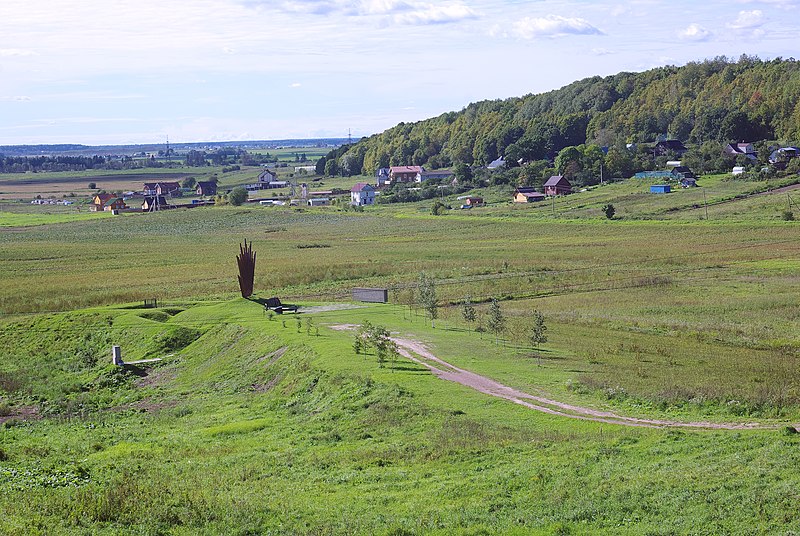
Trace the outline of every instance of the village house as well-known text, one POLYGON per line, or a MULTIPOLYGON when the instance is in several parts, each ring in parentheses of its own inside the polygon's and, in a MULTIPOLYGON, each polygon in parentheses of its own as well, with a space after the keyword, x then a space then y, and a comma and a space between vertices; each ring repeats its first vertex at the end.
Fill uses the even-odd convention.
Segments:
POLYGON ((570 182, 564 177, 560 175, 552 176, 544 183, 544 191, 545 195, 552 196, 563 195, 570 194, 572 189, 570 182))
POLYGON ((357 183, 351 190, 351 204, 356 206, 373 205, 375 202, 375 194, 376 196, 375 188, 369 184, 365 183, 357 183))
POLYGON ((216 195, 217 191, 217 183, 210 181, 198 181, 196 187, 196 194, 202 196, 212 196, 216 195))
POLYGON ((743 142, 739 143, 729 143, 724 147, 723 152, 726 155, 735 157, 740 156, 745 156, 748 160, 757 161, 757 153, 752 143, 743 142))
POLYGON ((266 189, 282 188, 290 186, 288 181, 278 181, 276 173, 268 169, 264 169, 258 176, 258 182, 245 185, 245 188, 249 191, 254 191, 266 189))
POLYGON ((142 194, 145 196, 153 196, 157 195, 162 196, 169 196, 176 197, 181 195, 180 183, 176 182, 158 182, 154 183, 144 183, 142 194))
POLYGON ((417 175, 426 170, 421 166, 394 166, 389 168, 389 180, 386 184, 417 182, 417 175))
POLYGON ((447 170, 442 170, 428 171, 423 168, 415 177, 415 182, 420 183, 428 180, 437 179, 441 179, 443 180, 450 179, 455 176, 454 172, 447 170))
POLYGON ((520 187, 515 190, 513 200, 516 203, 528 203, 540 201, 544 200, 546 196, 542 193, 537 191, 532 187, 520 187))
POLYGON ((258 175, 258 183, 266 183, 275 182, 277 179, 277 174, 269 169, 265 169, 258 175))
POLYGON ((657 142, 654 148, 654 156, 666 156, 670 154, 674 154, 680 157, 688 151, 688 150, 680 140, 670 139, 672 140, 664 140, 657 142))
POLYGON ((466 198, 465 204, 468 206, 473 207, 479 207, 484 205, 484 199, 481 197, 475 197, 471 196, 466 198))
POLYGON ((774 150, 769 157, 769 162, 778 169, 785 169, 789 161, 794 158, 800 156, 800 150, 796 147, 785 147, 774 150))
POLYGON ((89 210, 98 212, 105 211, 123 210, 128 208, 123 199, 113 194, 96 194, 93 199, 93 203, 89 210))
POLYGON ((160 196, 145 196, 144 200, 141 207, 142 211, 147 212, 166 209, 171 207, 167 202, 164 196, 158 195, 160 196))
POLYGON ((390 182, 390 168, 379 168, 376 173, 376 184, 377 188, 381 188, 390 182))

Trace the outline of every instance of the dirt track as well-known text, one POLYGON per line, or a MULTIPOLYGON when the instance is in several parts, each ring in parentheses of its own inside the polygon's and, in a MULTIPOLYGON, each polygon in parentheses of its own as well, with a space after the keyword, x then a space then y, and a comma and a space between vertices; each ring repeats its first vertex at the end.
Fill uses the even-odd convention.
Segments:
MULTIPOLYGON (((441 379, 458 383, 489 395, 504 399, 528 408, 545 413, 564 417, 626 426, 658 428, 711 429, 739 430, 776 428, 778 425, 765 425, 757 423, 682 422, 670 420, 648 419, 629 417, 609 412, 565 403, 521 391, 505 385, 489 378, 457 367, 437 357, 422 343, 407 338, 393 337, 392 339, 398 346, 399 353, 405 357, 428 368, 436 376, 441 379)), ((338 330, 349 330, 358 327, 351 325, 330 326, 338 330)))

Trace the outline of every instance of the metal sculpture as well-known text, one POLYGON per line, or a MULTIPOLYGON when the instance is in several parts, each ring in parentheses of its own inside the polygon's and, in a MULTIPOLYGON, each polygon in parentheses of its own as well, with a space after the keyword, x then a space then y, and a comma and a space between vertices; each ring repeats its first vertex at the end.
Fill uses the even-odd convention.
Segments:
POLYGON ((241 294, 243 298, 248 298, 253 294, 254 282, 254 276, 256 257, 256 253, 252 251, 252 240, 249 246, 245 238, 244 245, 240 244, 240 255, 237 256, 237 261, 239 273, 238 278, 241 294))

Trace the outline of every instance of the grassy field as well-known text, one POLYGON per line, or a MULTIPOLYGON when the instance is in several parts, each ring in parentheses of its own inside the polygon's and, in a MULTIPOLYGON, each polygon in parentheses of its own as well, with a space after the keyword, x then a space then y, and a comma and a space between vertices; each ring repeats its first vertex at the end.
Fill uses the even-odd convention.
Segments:
MULTIPOLYGON (((642 183, 609 184, 557 200, 555 207, 509 205, 507 188, 485 190, 490 206, 431 217, 430 202, 367 208, 362 214, 336 208, 222 207, 107 217, 54 212, 44 221, 22 204, 1 212, 0 264, 0 534, 30 534, 789 534, 800 530, 797 471, 800 415, 800 253, 796 222, 781 220, 787 194, 746 195, 785 184, 744 183, 711 176, 701 181, 710 207, 695 208, 702 188, 653 197, 642 183), (368 321, 423 343, 448 362, 532 394, 633 417, 762 425, 758 430, 688 430, 631 428, 546 415, 437 378, 420 365, 402 359, 393 367, 379 367, 374 355, 354 355, 351 333, 328 327, 368 321), (314 312, 268 318, 259 304, 236 297, 235 256, 245 237, 258 253, 255 288, 260 299, 275 295, 306 306, 347 302, 353 286, 388 286, 393 304, 314 312), (435 330, 418 309, 405 306, 420 271, 436 278, 440 308, 435 330), (474 329, 487 326, 488 299, 498 298, 508 326, 496 345, 494 336, 474 329), (535 350, 527 339, 533 309, 546 316, 548 342, 535 350), (126 361, 163 357, 163 362, 119 369, 110 365, 110 345, 120 344, 126 361), (478 323, 465 325, 458 306, 467 294, 477 303, 478 323), (606 221, 598 208, 611 201, 621 217, 606 221), (157 311, 135 308, 152 296, 161 300, 157 311)), ((228 185, 247 180, 256 169, 224 174, 228 185)))

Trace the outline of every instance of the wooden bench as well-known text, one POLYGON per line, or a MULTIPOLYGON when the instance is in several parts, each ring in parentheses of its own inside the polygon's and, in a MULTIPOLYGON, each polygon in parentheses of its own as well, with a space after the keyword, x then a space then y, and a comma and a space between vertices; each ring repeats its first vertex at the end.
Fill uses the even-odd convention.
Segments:
POLYGON ((290 312, 297 313, 299 306, 290 304, 283 304, 280 299, 276 297, 271 297, 273 298, 269 298, 264 306, 266 311, 270 310, 278 314, 282 314, 285 312, 290 312))

